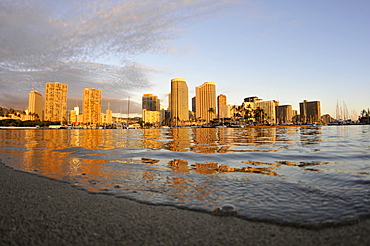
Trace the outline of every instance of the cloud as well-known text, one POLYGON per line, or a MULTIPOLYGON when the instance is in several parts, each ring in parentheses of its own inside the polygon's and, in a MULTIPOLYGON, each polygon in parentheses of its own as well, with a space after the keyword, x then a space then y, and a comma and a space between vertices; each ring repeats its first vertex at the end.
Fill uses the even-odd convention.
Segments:
MULTIPOLYGON (((181 0, 177 1, 165 0, 130 0, 122 1, 110 0, 91 1, 85 0, 74 1, 54 0, 47 1, 37 0, 30 1, 20 0, 1 0, 0 5, 0 80, 1 90, 9 95, 23 93, 26 98, 33 84, 37 88, 42 88, 46 82, 55 81, 69 84, 69 93, 72 97, 80 94, 83 88, 94 88, 101 89, 109 96, 125 96, 132 93, 133 89, 149 86, 148 75, 151 71, 146 67, 134 61, 136 55, 151 52, 159 55, 170 51, 170 41, 179 38, 183 29, 192 21, 209 16, 228 4, 227 0, 181 0)), ((3 99, 3 92, 0 96, 0 103, 3 99)))

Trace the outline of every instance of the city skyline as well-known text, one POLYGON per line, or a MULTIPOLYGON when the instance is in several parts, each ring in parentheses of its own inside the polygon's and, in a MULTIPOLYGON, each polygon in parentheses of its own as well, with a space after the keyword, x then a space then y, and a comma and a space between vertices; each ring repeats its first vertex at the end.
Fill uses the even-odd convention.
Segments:
MULTIPOLYGON (((198 119, 208 123, 215 118, 232 118, 234 113, 238 113, 236 108, 248 108, 253 109, 260 108, 268 117, 271 122, 282 123, 292 122, 293 118, 292 112, 293 110, 292 105, 281 105, 279 101, 273 100, 264 100, 255 96, 251 97, 246 97, 241 104, 233 104, 227 103, 227 96, 222 94, 217 94, 216 83, 212 82, 207 82, 195 87, 196 95, 190 100, 188 92, 189 90, 185 78, 175 78, 170 80, 171 86, 171 91, 168 95, 168 103, 169 107, 164 108, 157 96, 149 93, 142 95, 142 100, 141 107, 142 111, 139 117, 151 119, 149 121, 157 120, 162 117, 159 112, 161 109, 171 111, 173 124, 177 124, 177 121, 193 121, 189 118, 190 111, 192 111, 194 119, 198 119), (158 110, 158 114, 154 112, 158 110)), ((102 91, 94 88, 84 88, 82 94, 81 109, 78 104, 74 104, 73 109, 66 104, 68 91, 68 84, 64 84, 57 82, 49 82, 45 84, 45 100, 41 93, 35 90, 29 92, 28 108, 25 109, 29 113, 36 113, 38 118, 46 120, 59 121, 56 119, 67 119, 68 111, 70 112, 69 121, 87 124, 98 124, 110 122, 113 115, 118 118, 124 118, 111 110, 109 100, 107 103, 106 114, 103 113, 104 109, 102 99, 102 91), (45 113, 39 112, 40 108, 44 109, 45 113), (80 115, 82 119, 78 120, 80 115)), ((299 102, 299 109, 294 111, 304 112, 300 117, 299 121, 304 122, 308 119, 318 122, 323 115, 321 111, 320 101, 315 101, 303 100, 303 102, 299 102)), ((341 117, 337 120, 344 120, 341 117)))
POLYGON ((153 93, 163 102, 167 101, 167 94, 170 90, 167 79, 181 77, 186 78, 189 88, 189 99, 195 95, 195 87, 207 81, 217 82, 218 94, 228 95, 230 104, 241 104, 244 97, 257 96, 266 100, 278 100, 282 105, 290 104, 297 111, 302 100, 321 101, 322 114, 329 114, 335 117, 337 102, 345 102, 350 114, 360 115, 361 110, 370 106, 370 100, 367 94, 370 88, 369 53, 370 34, 367 29, 370 18, 366 10, 370 8, 370 3, 364 0, 333 2, 288 1, 283 5, 271 0, 265 1, 238 1, 208 0, 193 2, 177 2, 170 5, 168 0, 161 0, 154 3, 139 0, 122 2, 92 1, 89 5, 82 1, 64 1, 54 0, 29 3, 17 0, 0 2, 3 40, 1 40, 0 61, 0 106, 18 108, 27 106, 27 94, 34 85, 35 90, 42 91, 43 84, 49 81, 58 81, 69 85, 70 91, 68 107, 72 107, 77 100, 81 107, 80 91, 84 88, 96 88, 104 91, 103 105, 110 101, 112 110, 126 112, 127 98, 131 99, 130 114, 141 113, 140 103, 142 94, 153 93))

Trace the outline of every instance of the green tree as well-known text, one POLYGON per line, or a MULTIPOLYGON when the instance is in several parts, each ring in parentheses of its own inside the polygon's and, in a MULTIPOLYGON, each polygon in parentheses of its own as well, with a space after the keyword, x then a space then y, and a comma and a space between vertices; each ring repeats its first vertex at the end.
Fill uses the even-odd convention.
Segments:
POLYGON ((264 110, 262 108, 258 107, 254 110, 253 114, 254 112, 254 117, 257 123, 262 123, 264 121, 265 115, 264 110))
POLYGON ((243 107, 241 106, 233 105, 231 109, 233 112, 233 113, 232 117, 234 121, 239 121, 240 119, 241 117, 242 119, 242 111, 243 107))
POLYGON ((212 118, 212 114, 215 114, 215 109, 212 107, 208 109, 209 117, 210 121, 211 120, 215 117, 212 118))
POLYGON ((366 110, 367 109, 363 109, 361 112, 361 117, 369 117, 370 115, 370 109, 366 110))

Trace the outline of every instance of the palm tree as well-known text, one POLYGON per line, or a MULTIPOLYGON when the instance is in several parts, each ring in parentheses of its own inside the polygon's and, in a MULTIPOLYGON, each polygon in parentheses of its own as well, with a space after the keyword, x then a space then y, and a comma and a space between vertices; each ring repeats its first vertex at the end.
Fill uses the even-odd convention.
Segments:
POLYGON ((367 122, 369 125, 370 121, 370 109, 366 110, 367 109, 363 109, 361 112, 361 117, 360 121, 366 123, 367 120, 367 122), (365 119, 367 119, 366 122, 365 119))
POLYGON ((231 109, 233 113, 232 117, 234 120, 235 121, 239 121, 240 119, 241 117, 242 119, 243 107, 241 106, 233 105, 231 109))
POLYGON ((366 112, 366 109, 364 109, 361 111, 361 115, 362 117, 366 117, 370 116, 370 112, 369 108, 366 112))
POLYGON ((263 109, 259 107, 258 107, 253 111, 254 113, 254 117, 257 123, 259 123, 263 122, 266 114, 265 114, 263 109))
POLYGON ((208 109, 209 116, 210 122, 212 118, 211 114, 213 113, 214 114, 215 113, 215 109, 212 107, 208 109))
POLYGON ((246 122, 251 122, 249 121, 253 120, 253 112, 254 110, 252 109, 250 104, 248 104, 247 107, 243 107, 243 116, 244 114, 243 118, 244 118, 246 122))

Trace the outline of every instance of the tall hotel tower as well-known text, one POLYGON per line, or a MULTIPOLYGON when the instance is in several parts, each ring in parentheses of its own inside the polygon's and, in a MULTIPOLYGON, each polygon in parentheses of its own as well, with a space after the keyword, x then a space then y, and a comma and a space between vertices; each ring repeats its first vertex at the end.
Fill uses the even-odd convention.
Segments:
POLYGON ((86 88, 84 89, 83 90, 83 107, 82 111, 83 117, 83 123, 86 124, 100 124, 101 120, 101 110, 102 92, 101 90, 90 88, 86 88))
POLYGON ((50 83, 46 83, 45 89, 44 110, 44 120, 47 121, 62 121, 67 120, 67 95, 68 85, 57 82, 48 82, 50 83))
POLYGON ((308 123, 316 123, 320 121, 321 119, 321 110, 320 101, 311 101, 305 100, 302 102, 300 102, 300 118, 301 122, 308 123))
POLYGON ((201 85, 196 87, 196 118, 199 119, 205 120, 206 123, 210 122, 212 119, 217 117, 216 114, 217 113, 216 108, 216 84, 213 82, 206 82, 201 85))
POLYGON ((106 111, 106 120, 107 122, 105 123, 109 124, 112 124, 113 122, 113 113, 111 109, 110 108, 110 102, 108 102, 108 109, 106 111))
POLYGON ((144 94, 142 98, 142 109, 145 109, 149 111, 159 111, 160 109, 160 102, 157 96, 155 96, 151 94, 144 94))
POLYGON ((176 78, 171 80, 171 95, 170 106, 172 122, 177 125, 181 125, 184 121, 188 121, 189 120, 188 103, 188 87, 185 79, 180 78, 176 78))
POLYGON ((217 117, 220 118, 225 118, 226 113, 223 112, 227 110, 227 99, 226 95, 220 94, 217 98, 217 117))
POLYGON ((29 94, 28 108, 28 112, 31 113, 37 114, 39 119, 42 119, 42 113, 43 107, 42 109, 43 98, 41 94, 37 91, 36 90, 32 90, 29 94))

